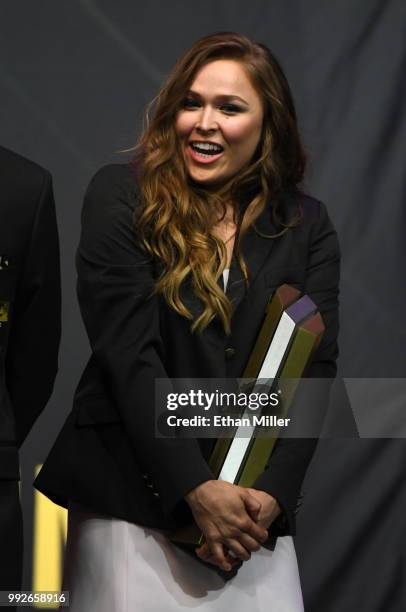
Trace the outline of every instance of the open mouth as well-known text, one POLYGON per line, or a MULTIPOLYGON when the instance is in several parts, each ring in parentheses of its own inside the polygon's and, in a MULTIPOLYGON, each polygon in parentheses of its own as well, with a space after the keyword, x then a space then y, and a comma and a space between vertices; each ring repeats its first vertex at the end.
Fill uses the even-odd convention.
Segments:
POLYGON ((224 148, 220 145, 216 143, 208 142, 203 142, 191 141, 188 148, 190 152, 193 159, 200 162, 205 163, 209 163, 214 161, 220 157, 224 151, 224 148))

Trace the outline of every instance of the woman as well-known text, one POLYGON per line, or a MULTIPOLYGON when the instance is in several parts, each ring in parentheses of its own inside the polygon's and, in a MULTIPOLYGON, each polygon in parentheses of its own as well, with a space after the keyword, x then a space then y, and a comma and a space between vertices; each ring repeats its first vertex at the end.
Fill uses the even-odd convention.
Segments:
POLYGON ((82 217, 82 234, 77 256, 79 302, 93 352, 76 391, 74 406, 35 484, 55 502, 70 508, 64 583, 71 593, 72 611, 174 610, 198 606, 205 610, 239 609, 290 611, 303 610, 297 565, 292 540, 295 510, 303 477, 314 450, 315 440, 279 439, 267 468, 250 489, 215 480, 206 462, 211 446, 208 440, 158 438, 154 435, 154 382, 156 378, 231 378, 241 376, 261 325, 269 295, 283 282, 294 284, 313 298, 321 312, 327 329, 308 375, 315 377, 335 376, 339 256, 336 235, 323 205, 300 191, 305 163, 289 86, 278 64, 267 48, 235 33, 220 33, 200 39, 178 62, 158 96, 153 117, 141 139, 136 164, 107 166, 97 173, 87 190, 82 217), (166 530, 184 524, 194 518, 205 535, 205 543, 192 557, 169 541, 166 530), (274 552, 263 546, 269 535, 279 536, 274 552))

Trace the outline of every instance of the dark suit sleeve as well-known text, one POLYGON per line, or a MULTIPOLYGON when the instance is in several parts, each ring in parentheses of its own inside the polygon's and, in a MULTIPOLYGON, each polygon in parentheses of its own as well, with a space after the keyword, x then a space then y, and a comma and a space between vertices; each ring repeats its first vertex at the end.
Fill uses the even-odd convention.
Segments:
POLYGON ((52 392, 58 365, 58 353, 61 329, 61 306, 59 244, 51 176, 44 170, 44 176, 32 228, 31 236, 19 277, 13 309, 12 322, 6 358, 6 381, 16 421, 17 442, 20 447, 36 419, 44 408, 52 392))
MULTIPOLYGON (((325 206, 319 202, 319 211, 310 236, 309 252, 304 291, 316 303, 322 316, 326 330, 306 376, 307 378, 328 379, 325 383, 314 381, 314 387, 317 388, 318 401, 326 413, 331 380, 336 376, 336 361, 338 354, 337 340, 339 327, 338 316, 338 308, 340 252, 336 233, 329 218, 325 206)), ((303 479, 317 444, 317 438, 286 438, 279 439, 271 456, 268 469, 264 471, 256 481, 254 488, 268 492, 278 500, 284 512, 280 520, 275 522, 272 532, 278 535, 295 534, 295 511, 303 479)))
POLYGON ((82 216, 82 233, 77 255, 78 295, 82 315, 94 355, 103 371, 108 388, 115 402, 140 465, 150 476, 159 495, 164 514, 171 513, 188 492, 202 482, 213 478, 196 440, 184 439, 158 438, 155 434, 154 382, 156 377, 168 378, 162 359, 163 351, 159 319, 158 296, 149 297, 154 283, 152 261, 136 239, 133 221, 133 206, 128 202, 131 185, 126 166, 106 166, 97 173, 86 193, 82 216))

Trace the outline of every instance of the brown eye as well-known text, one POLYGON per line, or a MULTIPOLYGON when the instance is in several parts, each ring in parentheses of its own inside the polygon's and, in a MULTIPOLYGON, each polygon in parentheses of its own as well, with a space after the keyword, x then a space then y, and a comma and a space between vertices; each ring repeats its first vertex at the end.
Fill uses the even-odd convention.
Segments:
POLYGON ((197 108, 199 107, 199 103, 195 99, 191 98, 186 98, 183 100, 182 107, 185 109, 192 109, 197 108))
POLYGON ((238 106, 233 104, 223 104, 220 108, 221 108, 221 110, 227 114, 235 114, 241 112, 242 109, 238 106))

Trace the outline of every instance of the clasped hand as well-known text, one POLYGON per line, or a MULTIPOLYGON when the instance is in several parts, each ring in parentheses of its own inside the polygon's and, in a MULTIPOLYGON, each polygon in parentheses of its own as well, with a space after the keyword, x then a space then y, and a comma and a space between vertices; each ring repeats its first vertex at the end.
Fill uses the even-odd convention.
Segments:
POLYGON ((281 511, 278 503, 272 496, 265 492, 250 488, 246 488, 223 481, 210 480, 203 483, 191 491, 185 498, 190 507, 196 522, 205 536, 205 543, 196 550, 196 554, 205 561, 216 565, 227 571, 231 570, 233 566, 249 559, 252 552, 259 550, 268 537, 267 529, 281 511))

